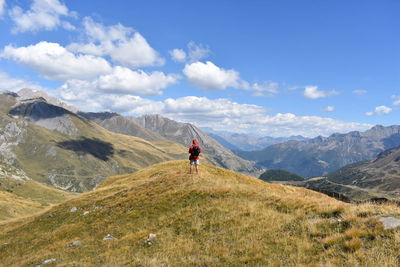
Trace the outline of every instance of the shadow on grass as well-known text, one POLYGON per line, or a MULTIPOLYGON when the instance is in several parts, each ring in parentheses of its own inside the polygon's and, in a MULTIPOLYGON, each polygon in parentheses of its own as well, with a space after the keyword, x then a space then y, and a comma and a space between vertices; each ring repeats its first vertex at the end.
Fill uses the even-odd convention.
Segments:
POLYGON ((96 138, 91 139, 91 138, 82 137, 78 140, 70 140, 62 142, 57 143, 57 146, 61 148, 73 151, 79 155, 89 154, 99 159, 104 161, 108 161, 110 157, 114 154, 114 149, 112 144, 107 142, 102 141, 96 138))

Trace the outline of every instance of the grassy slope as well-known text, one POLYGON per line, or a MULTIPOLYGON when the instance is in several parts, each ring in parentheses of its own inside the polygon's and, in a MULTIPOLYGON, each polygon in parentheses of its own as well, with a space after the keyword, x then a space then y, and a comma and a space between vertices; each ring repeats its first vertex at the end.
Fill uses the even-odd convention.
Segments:
POLYGON ((0 221, 4 220, 26 216, 34 214, 56 203, 62 202, 75 196, 75 194, 56 189, 39 183, 34 181, 20 181, 10 178, 2 178, 0 181, 0 221))
MULTIPOLYGON (((29 177, 43 183, 49 183, 49 171, 56 174, 57 178, 77 184, 83 182, 83 188, 90 189, 94 186, 90 180, 125 173, 130 173, 139 169, 159 162, 177 159, 182 159, 186 157, 186 148, 180 145, 170 142, 159 142, 158 146, 140 138, 114 133, 107 130, 91 122, 86 122, 76 117, 72 117, 74 123, 79 130, 79 135, 91 140, 98 140, 110 145, 113 149, 112 153, 107 160, 101 160, 88 153, 80 152, 77 153, 71 150, 63 149, 56 145, 62 142, 81 142, 81 137, 69 137, 54 131, 50 131, 38 126, 29 125, 25 142, 19 145, 15 150, 19 164, 29 177), (56 156, 49 156, 47 152, 52 149, 56 152, 56 156)), ((100 150, 96 153, 101 153, 102 146, 100 145, 92 149, 95 153, 98 148, 100 150)))
POLYGON ((253 266, 293 266, 301 264, 319 264, 377 266, 395 266, 399 264, 398 254, 400 237, 400 231, 384 231, 382 225, 376 221, 381 214, 400 216, 400 209, 393 206, 376 206, 368 204, 357 206, 342 203, 321 194, 306 189, 272 184, 223 169, 202 165, 200 175, 187 175, 187 161, 165 162, 142 170, 134 174, 113 177, 105 181, 96 191, 85 193, 79 197, 60 204, 40 215, 0 225, 0 257, 4 266, 29 266, 38 264, 49 258, 57 258, 57 264, 68 266, 124 266, 168 266, 242 266, 246 264, 253 266), (144 241, 150 232, 158 235, 153 245, 145 245, 144 241), (69 242, 80 240, 83 245, 76 247, 68 247, 69 242), (107 233, 118 239, 110 241, 102 240, 107 233), (78 212, 70 212, 71 207, 78 207, 78 212), (83 211, 90 211, 89 215, 83 216, 83 211))

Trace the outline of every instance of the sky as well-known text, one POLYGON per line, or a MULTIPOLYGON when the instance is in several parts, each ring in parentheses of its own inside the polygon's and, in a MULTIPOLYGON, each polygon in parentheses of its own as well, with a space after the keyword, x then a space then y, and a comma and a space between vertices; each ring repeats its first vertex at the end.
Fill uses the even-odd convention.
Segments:
POLYGON ((25 87, 44 91, 83 111, 112 111, 131 116, 147 114, 160 114, 173 119, 220 131, 243 133, 259 136, 281 136, 302 135, 308 137, 368 129, 374 125, 398 125, 400 103, 400 0, 323 0, 288 0, 274 1, 264 0, 174 1, 148 0, 144 1, 104 0, 89 1, 71 0, 0 0, 0 90, 16 91, 25 87))

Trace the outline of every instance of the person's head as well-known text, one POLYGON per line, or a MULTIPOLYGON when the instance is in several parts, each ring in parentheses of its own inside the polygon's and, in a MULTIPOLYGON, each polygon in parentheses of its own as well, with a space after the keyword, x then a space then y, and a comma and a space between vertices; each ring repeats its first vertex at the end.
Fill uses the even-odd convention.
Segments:
POLYGON ((192 144, 194 145, 198 145, 198 143, 197 139, 193 139, 192 144))

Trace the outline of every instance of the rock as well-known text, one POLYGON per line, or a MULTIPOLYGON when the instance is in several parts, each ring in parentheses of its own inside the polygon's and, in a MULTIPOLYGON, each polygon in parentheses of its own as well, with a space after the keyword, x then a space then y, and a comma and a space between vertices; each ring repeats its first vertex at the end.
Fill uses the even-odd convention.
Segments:
POLYGON ((112 236, 113 235, 108 234, 102 239, 105 240, 112 240, 116 238, 112 236))
POLYGON ((74 207, 72 208, 71 208, 70 212, 76 212, 78 210, 76 209, 78 208, 74 207))
POLYGON ((150 233, 148 237, 144 242, 144 244, 149 246, 153 244, 155 242, 157 235, 155 234, 150 233))
POLYGON ((68 247, 79 246, 81 245, 81 241, 77 240, 78 241, 74 241, 68 244, 68 247))
POLYGON ((83 214, 83 216, 85 216, 89 214, 91 212, 89 211, 85 211, 83 214))
POLYGON ((148 237, 149 240, 155 240, 157 236, 155 235, 157 234, 154 234, 150 233, 148 237))
POLYGON ((383 223, 385 231, 387 229, 392 229, 400 226, 400 219, 399 219, 392 217, 382 217, 378 220, 383 223))
POLYGON ((43 262, 42 264, 44 265, 49 264, 57 261, 56 260, 55 258, 50 258, 52 259, 48 259, 44 261, 43 262))

